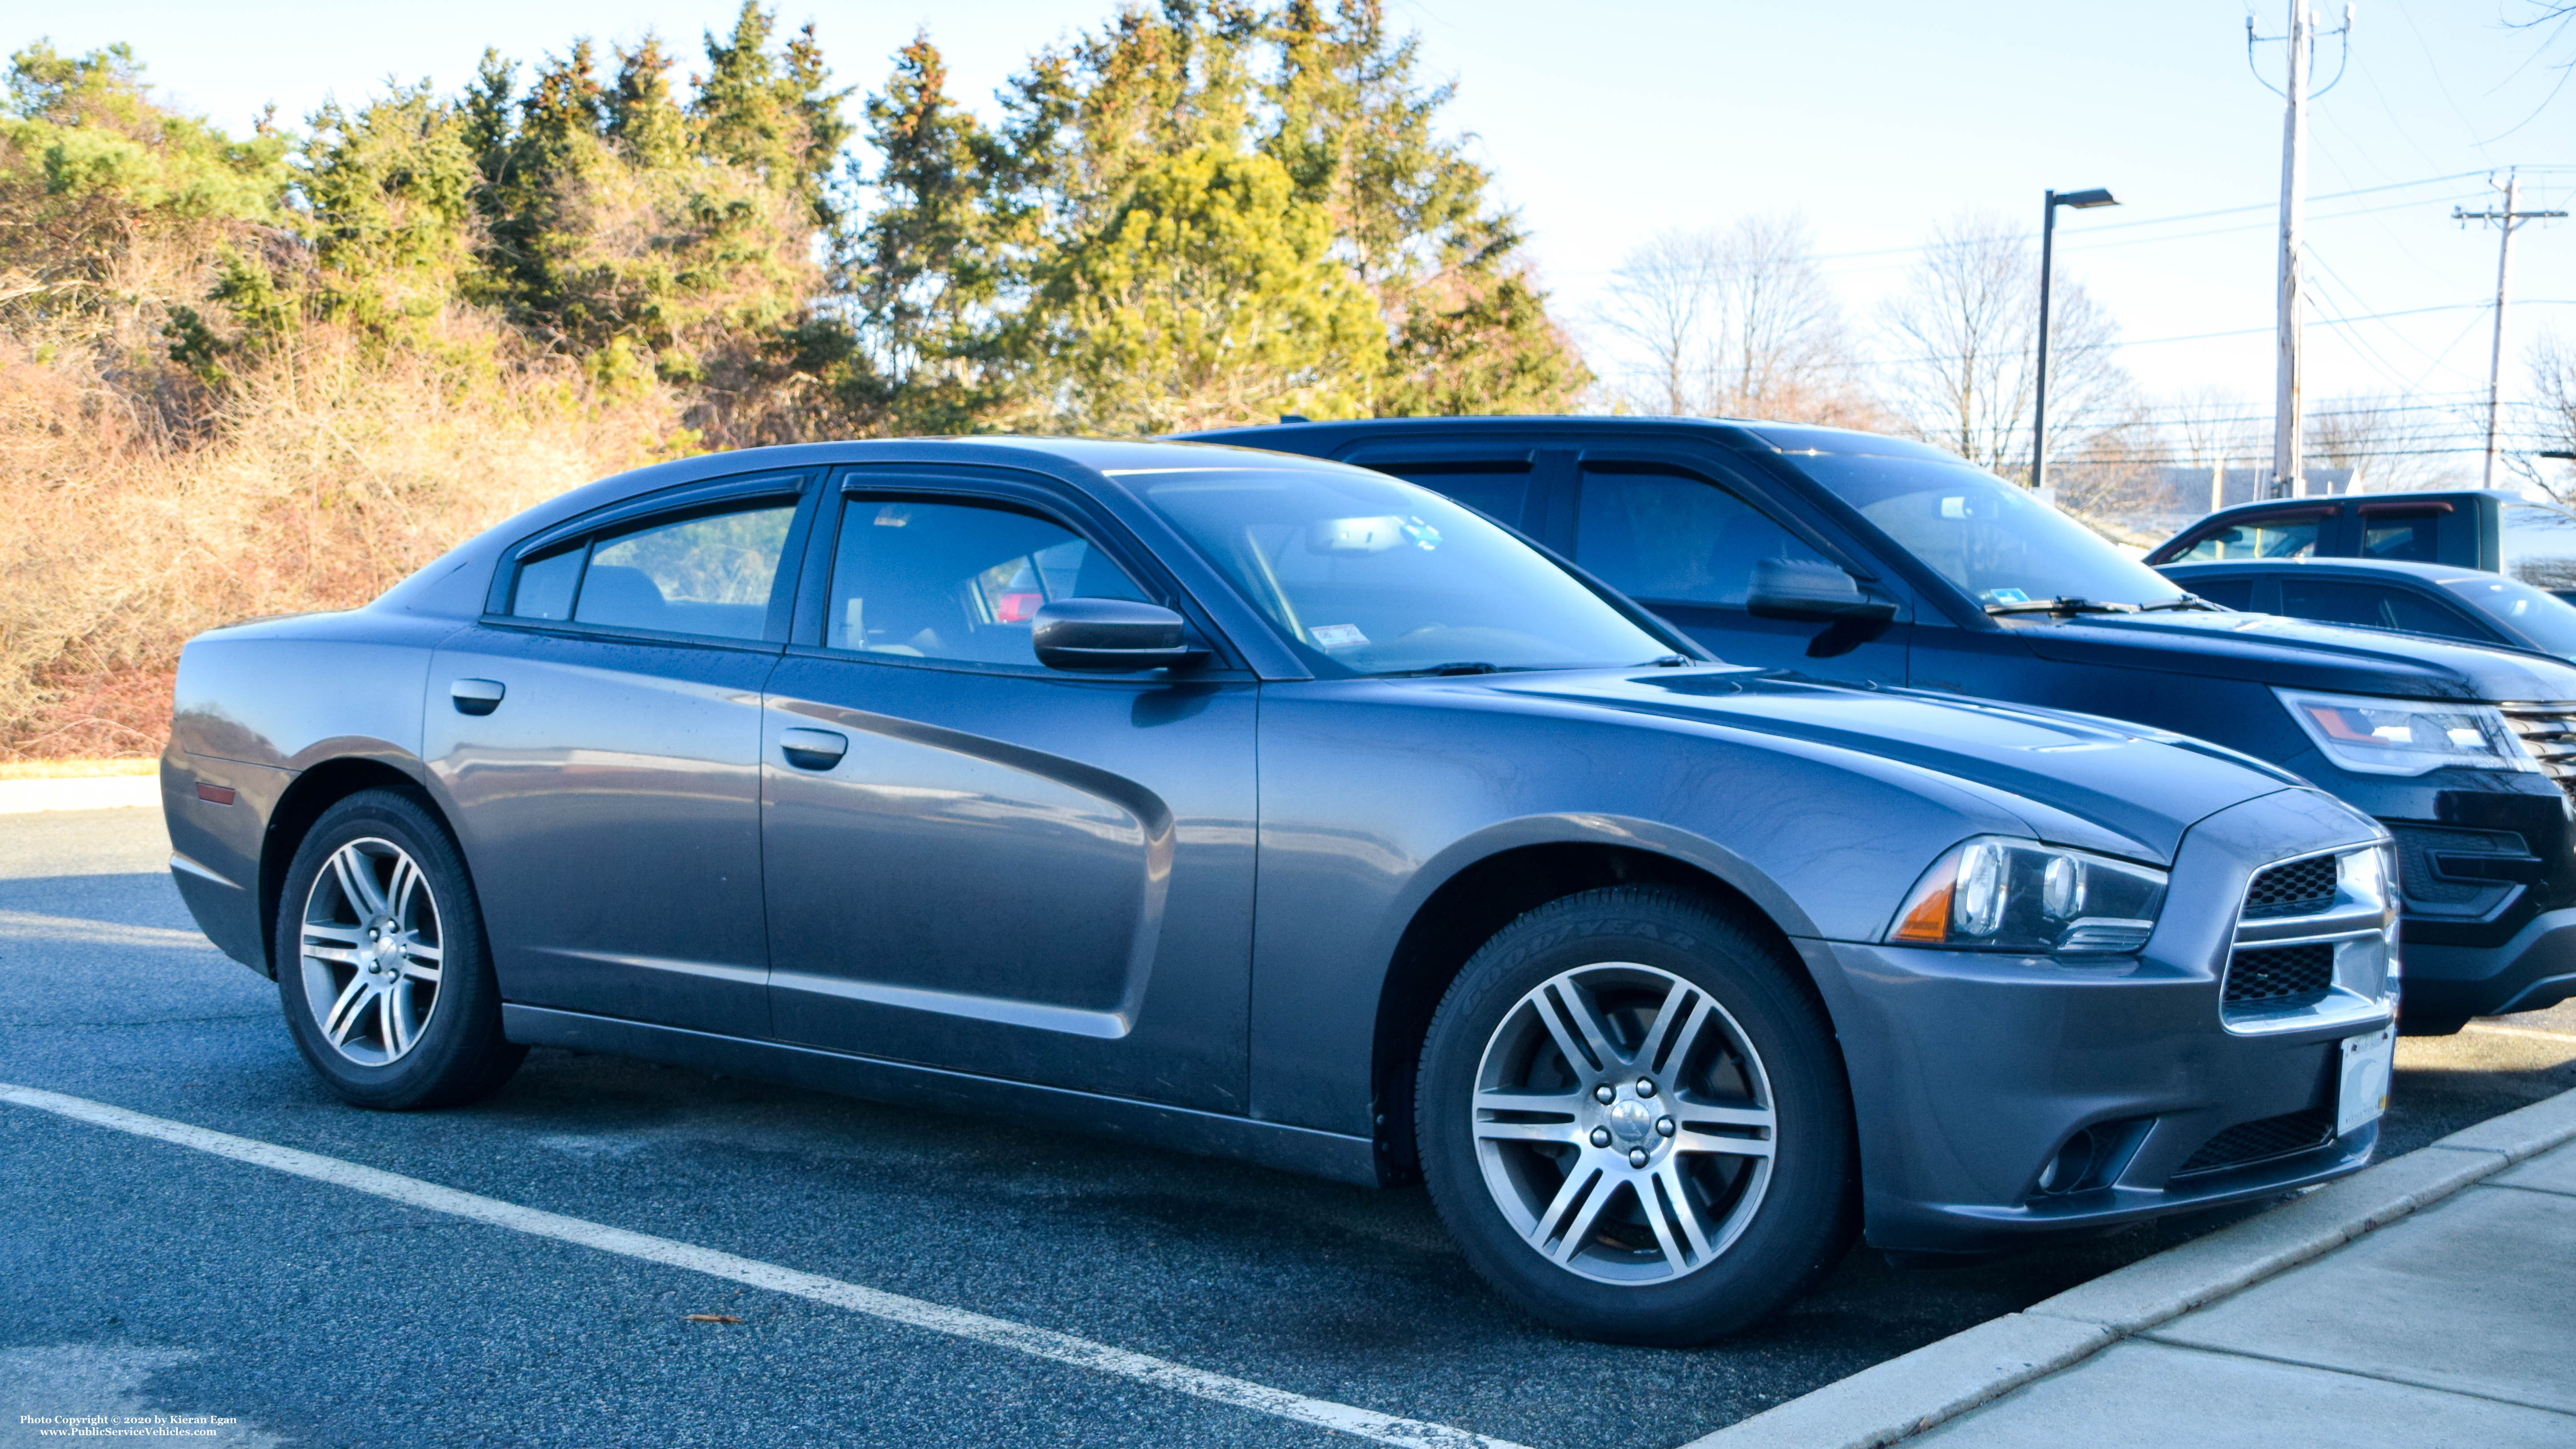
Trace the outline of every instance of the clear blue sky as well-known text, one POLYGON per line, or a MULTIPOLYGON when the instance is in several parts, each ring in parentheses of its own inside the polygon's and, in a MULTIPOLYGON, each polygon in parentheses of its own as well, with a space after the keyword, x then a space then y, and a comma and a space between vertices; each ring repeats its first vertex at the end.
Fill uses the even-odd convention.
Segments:
MULTIPOLYGON (((2281 104, 2247 69, 2243 3, 2214 0, 2119 5, 2001 0, 1976 5, 1715 3, 1541 4, 1534 0, 1388 0, 1394 22, 1419 31, 1431 69, 1460 83, 1453 114, 1534 231, 1536 257, 1565 310, 1577 314, 1626 247, 1648 232, 1785 208, 1808 217, 1858 325, 1903 277, 1904 255, 1934 220, 1972 210, 2035 221, 2043 188, 2112 187, 2124 207, 2074 215, 2060 228, 2061 265, 2109 303, 2131 341, 2122 358, 2153 394, 2205 383, 2235 389, 2267 412, 2271 378, 2272 205, 2278 185, 2281 104), (2243 329, 2249 336, 2154 341, 2243 329)), ((2544 105, 2576 41, 2506 28, 2527 0, 2363 0, 2344 80, 2316 105, 2312 170, 2314 316, 2414 315, 2311 328, 2310 393, 2419 393, 2445 402, 2483 389, 2496 236, 2448 221, 2452 204, 2485 205, 2487 169, 2523 165, 2527 206, 2576 200, 2576 81, 2544 105)), ((235 0, 222 5, 103 0, 78 8, 0 0, 0 40, 47 36, 67 50, 129 40, 171 97, 238 128, 265 102, 299 116, 331 93, 354 100, 391 77, 461 85, 486 43, 524 60, 577 37, 630 41, 649 27, 693 47, 700 31, 729 22, 731 0, 637 0, 615 6, 559 0, 454 0, 434 6, 235 0)), ((920 25, 948 52, 960 94, 980 102, 1033 48, 1104 19, 1115 0, 949 0, 932 5, 780 1, 784 22, 812 19, 842 80, 873 87, 894 50, 920 25)), ((2528 225, 2516 239, 2516 335, 2525 342, 2547 326, 2576 341, 2576 224, 2528 225)), ((2284 0, 2263 0, 2256 17, 2266 34, 2283 29, 2284 0)), ((2282 47, 2259 54, 2277 82, 2282 47)))

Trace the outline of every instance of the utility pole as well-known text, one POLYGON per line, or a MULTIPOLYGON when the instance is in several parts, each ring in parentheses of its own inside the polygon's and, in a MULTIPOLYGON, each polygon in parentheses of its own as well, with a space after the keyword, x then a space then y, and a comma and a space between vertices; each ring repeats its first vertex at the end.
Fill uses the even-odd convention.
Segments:
MULTIPOLYGON (((2308 106, 2317 34, 2315 16, 2307 0, 2290 0, 2288 35, 2268 38, 2257 36, 2251 15, 2246 22, 2250 62, 2254 45, 2266 39, 2286 39, 2289 53, 2285 105, 2277 283, 2276 413, 2272 478, 2263 492, 2268 498, 2305 494, 2300 354, 2302 335, 2301 228, 2303 220, 2308 106)), ((2346 37, 2347 58, 2353 8, 2347 4, 2342 28, 2335 33, 2346 37)))
POLYGON ((2564 217, 2569 213, 2557 210, 2518 211, 2518 171, 2509 169, 2503 210, 2468 213, 2455 206, 2454 217, 2458 221, 2476 220, 2497 222, 2501 232, 2487 411, 2483 487, 2493 488, 2499 452, 2500 380, 2505 346, 2511 242, 2516 226, 2526 220, 2564 217))

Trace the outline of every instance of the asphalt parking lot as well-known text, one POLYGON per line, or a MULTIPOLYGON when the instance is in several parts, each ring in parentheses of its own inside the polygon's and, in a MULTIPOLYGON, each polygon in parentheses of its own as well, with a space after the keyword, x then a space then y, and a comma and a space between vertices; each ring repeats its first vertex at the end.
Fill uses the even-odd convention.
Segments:
MULTIPOLYGON (((1896 1271, 1865 1250, 1775 1325, 1716 1348, 1679 1352, 1580 1344, 1536 1328, 1483 1288, 1449 1246, 1420 1190, 1373 1192, 970 1118, 929 1115, 612 1058, 539 1051, 502 1094, 466 1111, 404 1115, 357 1112, 326 1096, 288 1044, 272 987, 198 939, 168 879, 157 812, 132 810, 0 817, 0 1082, 71 1096, 1058 1334, 1312 1399, 1547 1449, 1664 1449, 2212 1227, 2177 1222, 1968 1267, 1896 1271)), ((1283 1444, 1358 1442, 1240 1394, 1232 1402, 851 1308, 419 1206, 22 1106, 0 1110, 0 1444, 41 1443, 21 1415, 218 1415, 219 1443, 332 1445, 1283 1444)), ((2401 1043, 2387 1153, 2576 1085, 2576 1007, 2401 1043)))

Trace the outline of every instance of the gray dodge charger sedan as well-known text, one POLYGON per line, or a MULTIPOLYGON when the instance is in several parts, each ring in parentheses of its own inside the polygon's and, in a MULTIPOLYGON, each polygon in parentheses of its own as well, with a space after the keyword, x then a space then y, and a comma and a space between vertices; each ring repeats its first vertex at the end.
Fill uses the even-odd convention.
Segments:
POLYGON ((624 1053, 966 1113, 1057 1124, 1372 1184, 1422 1179, 1465 1255, 1504 1293, 1566 1331, 1629 1342, 1696 1343, 1774 1312, 1862 1236, 1901 1253, 1973 1250, 2272 1193, 2355 1170, 2376 1144, 2398 972, 2387 838, 2376 824, 2290 776, 2212 746, 2105 721, 1731 668, 1567 564, 1472 511, 1380 473, 1203 445, 982 440, 821 444, 698 457, 580 487, 469 542, 362 609, 224 627, 188 644, 162 773, 177 884, 210 938, 277 982, 288 1027, 311 1068, 350 1103, 389 1110, 459 1104, 496 1089, 532 1044, 624 1053))

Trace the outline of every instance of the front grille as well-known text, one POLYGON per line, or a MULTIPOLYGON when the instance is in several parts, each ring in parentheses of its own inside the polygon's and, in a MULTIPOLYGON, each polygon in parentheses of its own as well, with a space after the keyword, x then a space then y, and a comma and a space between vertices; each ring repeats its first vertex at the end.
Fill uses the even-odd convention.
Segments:
POLYGON ((2173 1175, 2178 1178, 2252 1164, 2317 1148, 2333 1140, 2333 1118, 2326 1110, 2314 1108, 2240 1124, 2222 1131, 2192 1154, 2173 1175))
POLYGON ((2324 999, 2334 981, 2334 946, 2324 943, 2238 949, 2231 958, 2223 990, 2223 1001, 2229 1005, 2292 1006, 2309 1004, 2324 999))
POLYGON ((2527 755, 2571 798, 2576 798, 2576 703, 2524 703, 2500 705, 2501 712, 2527 755))
POLYGON ((2317 914, 2333 907, 2337 885, 2337 857, 2328 853, 2274 866, 2257 873, 2248 889, 2242 916, 2251 919, 2317 914))

